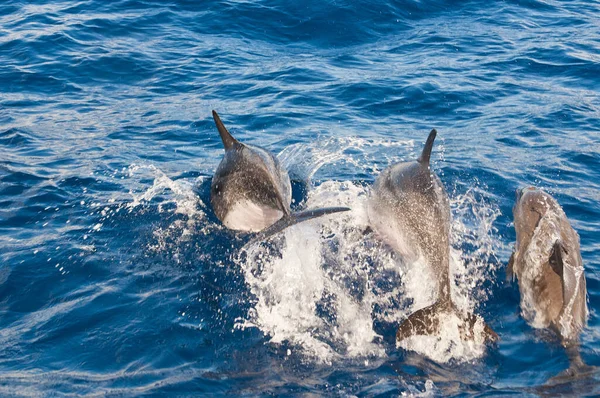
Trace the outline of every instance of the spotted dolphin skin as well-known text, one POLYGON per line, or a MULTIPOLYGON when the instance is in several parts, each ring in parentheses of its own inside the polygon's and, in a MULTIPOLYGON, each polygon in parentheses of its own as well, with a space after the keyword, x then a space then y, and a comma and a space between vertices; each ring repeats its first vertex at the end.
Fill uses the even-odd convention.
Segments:
POLYGON ((291 197, 291 183, 287 172, 270 152, 262 148, 241 143, 233 137, 225 127, 217 113, 213 110, 212 114, 223 143, 225 150, 225 154, 216 171, 211 184, 211 203, 217 217, 228 229, 250 232, 261 232, 263 238, 276 233, 291 225, 328 214, 350 210, 344 207, 337 207, 325 208, 295 213, 290 211, 291 197))
MULTIPOLYGON (((478 317, 472 314, 463 314, 458 311, 451 300, 450 291, 449 263, 450 249, 449 239, 451 216, 448 197, 439 178, 430 168, 430 157, 437 131, 431 130, 422 153, 418 160, 394 164, 382 172, 375 182, 369 202, 369 219, 372 227, 382 239, 396 251, 409 260, 423 259, 430 267, 437 280, 438 294, 436 303, 431 306, 418 310, 407 318, 399 327, 396 338, 400 341, 413 335, 439 334, 441 314, 455 313, 463 322, 462 336, 472 335, 478 317)), ((484 332, 487 340, 496 341, 497 335, 484 323, 484 332)))
POLYGON ((514 251, 509 261, 507 269, 507 277, 517 278, 520 292, 520 304, 523 317, 535 328, 548 328, 555 331, 567 349, 571 362, 571 370, 583 365, 577 349, 579 336, 587 321, 588 312, 586 300, 586 282, 580 250, 579 236, 570 224, 564 211, 555 199, 547 193, 533 186, 517 190, 517 196, 513 211, 516 240, 514 251))

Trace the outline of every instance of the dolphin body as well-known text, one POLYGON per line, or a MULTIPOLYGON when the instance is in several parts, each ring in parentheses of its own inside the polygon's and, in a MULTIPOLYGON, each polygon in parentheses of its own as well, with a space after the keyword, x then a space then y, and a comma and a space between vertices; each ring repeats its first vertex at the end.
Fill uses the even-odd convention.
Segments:
POLYGON ((567 374, 586 367, 581 359, 578 348, 579 336, 587 321, 588 311, 586 300, 586 282, 580 250, 579 236, 570 224, 564 211, 555 199, 546 192, 532 187, 517 190, 517 196, 513 211, 516 239, 515 247, 507 268, 507 277, 517 277, 521 299, 520 304, 523 316, 535 328, 550 328, 559 336, 567 351, 571 364, 567 374))
MULTIPOLYGON (((372 227, 392 248, 410 260, 423 259, 432 269, 432 274, 437 276, 438 297, 435 304, 412 313, 400 326, 396 335, 397 342, 415 335, 439 334, 441 314, 455 313, 462 320, 461 335, 466 339, 472 335, 477 318, 474 314, 463 315, 454 305, 451 299, 449 268, 450 245, 449 240, 451 216, 448 197, 439 178, 430 168, 430 156, 437 132, 434 128, 430 133, 420 157, 415 161, 403 162, 392 165, 382 172, 375 182, 369 202, 369 218, 372 227)), ((496 341, 498 335, 484 323, 484 332, 487 340, 496 341)))
POLYGON ((225 127, 217 113, 213 109, 212 114, 225 149, 225 154, 216 171, 211 184, 211 203, 217 217, 228 229, 250 232, 261 232, 259 238, 265 238, 278 232, 291 225, 325 215, 350 210, 345 207, 332 207, 292 213, 290 207, 292 194, 290 179, 287 172, 270 152, 262 148, 241 143, 234 138, 225 127))

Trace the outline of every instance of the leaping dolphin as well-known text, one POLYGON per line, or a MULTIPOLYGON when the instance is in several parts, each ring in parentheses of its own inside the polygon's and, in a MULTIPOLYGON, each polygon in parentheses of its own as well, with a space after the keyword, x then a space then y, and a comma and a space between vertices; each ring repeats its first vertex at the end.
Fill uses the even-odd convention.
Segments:
MULTIPOLYGON (((438 294, 436 303, 413 313, 400 326, 396 334, 397 342, 413 335, 434 334, 439 333, 440 315, 454 312, 464 322, 461 335, 465 336, 465 325, 471 333, 477 319, 473 314, 462 315, 456 308, 451 300, 449 268, 450 245, 449 240, 451 216, 448 197, 439 178, 430 168, 430 158, 434 141, 437 133, 435 129, 430 132, 421 155, 416 161, 403 162, 392 165, 382 172, 375 182, 369 202, 369 219, 374 230, 395 250, 410 260, 422 259, 430 266, 437 279, 438 294)), ((494 342, 498 337, 492 329, 484 325, 485 337, 494 342)))
POLYGON ((215 214, 226 227, 235 230, 254 232, 262 231, 260 237, 265 238, 278 232, 291 225, 325 215, 351 210, 345 207, 336 207, 324 208, 299 212, 290 211, 291 197, 291 183, 287 172, 270 152, 262 148, 241 143, 232 136, 223 124, 216 111, 212 110, 212 114, 223 143, 225 150, 225 154, 216 171, 211 183, 211 201, 215 214))
POLYGON ((555 331, 566 348, 570 361, 570 367, 567 373, 585 367, 579 353, 578 346, 579 336, 587 321, 588 311, 586 300, 586 282, 580 250, 579 236, 570 224, 564 211, 555 199, 547 193, 534 187, 530 187, 517 190, 517 196, 513 211, 516 240, 514 251, 509 261, 507 269, 507 277, 517 277, 521 297, 520 304, 523 316, 535 328, 549 328, 555 331))

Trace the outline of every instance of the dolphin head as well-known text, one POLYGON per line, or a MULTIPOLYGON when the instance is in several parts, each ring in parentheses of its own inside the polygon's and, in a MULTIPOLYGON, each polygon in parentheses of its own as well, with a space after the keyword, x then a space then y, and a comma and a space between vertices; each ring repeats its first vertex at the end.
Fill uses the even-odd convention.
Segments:
POLYGON ((547 193, 535 187, 524 187, 516 190, 516 201, 513 210, 514 222, 518 241, 524 238, 531 238, 537 226, 542 218, 550 209, 554 207, 555 203, 554 199, 547 193))

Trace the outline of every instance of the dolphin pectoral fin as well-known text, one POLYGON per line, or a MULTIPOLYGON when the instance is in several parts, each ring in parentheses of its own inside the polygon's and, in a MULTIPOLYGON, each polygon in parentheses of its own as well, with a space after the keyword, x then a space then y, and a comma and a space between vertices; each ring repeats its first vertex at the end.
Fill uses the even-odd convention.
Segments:
POLYGON ((432 152, 433 144, 435 140, 437 133, 436 129, 432 129, 428 137, 421 155, 418 159, 418 162, 422 164, 429 165, 431 153, 432 152))
POLYGON ((330 207, 326 208, 323 208, 292 213, 289 215, 285 215, 271 226, 260 232, 251 241, 265 240, 282 231, 286 228, 295 224, 319 217, 335 213, 348 211, 352 209, 345 207, 330 207))
POLYGON ((511 255, 507 264, 506 273, 506 280, 509 281, 513 281, 514 279, 514 265, 515 257, 515 253, 514 251, 511 255))
POLYGON ((566 251, 560 240, 557 240, 554 244, 549 260, 549 263, 552 269, 556 274, 560 276, 562 281, 563 275, 563 270, 564 266, 563 261, 563 250, 566 254, 566 251))
MULTIPOLYGON (((479 318, 470 313, 465 317, 453 306, 451 302, 441 300, 430 306, 417 311, 409 316, 400 326, 396 334, 396 340, 400 341, 414 335, 431 335, 440 333, 440 315, 445 313, 448 314, 452 312, 464 322, 460 327, 461 338, 465 340, 469 340, 474 338, 474 329, 479 318)), ((484 322, 483 324, 484 328, 483 332, 486 342, 495 342, 499 340, 498 335, 484 322)))
POLYGON ((234 145, 239 142, 231 135, 222 122, 219 116, 215 110, 213 110, 212 115, 220 135, 224 146, 226 150, 234 145))
POLYGON ((329 207, 325 208, 322 208, 300 212, 292 213, 291 217, 295 221, 290 225, 309 220, 315 218, 330 214, 341 212, 350 211, 351 209, 347 207, 329 207))

